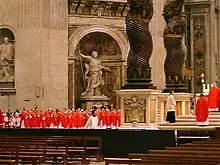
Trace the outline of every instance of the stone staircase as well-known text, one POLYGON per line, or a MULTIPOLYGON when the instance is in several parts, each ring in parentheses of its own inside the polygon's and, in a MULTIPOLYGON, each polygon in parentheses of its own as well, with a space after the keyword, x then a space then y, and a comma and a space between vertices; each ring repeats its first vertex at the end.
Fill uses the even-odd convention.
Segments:
POLYGON ((159 124, 159 129, 168 130, 178 130, 201 129, 206 129, 211 130, 217 128, 215 127, 220 127, 220 112, 210 112, 209 115, 209 125, 207 126, 197 126, 196 118, 195 115, 191 115, 177 116, 176 121, 175 123, 170 123, 164 122, 159 124))

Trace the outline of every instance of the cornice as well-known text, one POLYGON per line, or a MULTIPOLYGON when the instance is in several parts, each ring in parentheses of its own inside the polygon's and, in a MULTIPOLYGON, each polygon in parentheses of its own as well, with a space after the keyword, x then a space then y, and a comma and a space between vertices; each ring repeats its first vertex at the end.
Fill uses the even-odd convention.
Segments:
POLYGON ((127 16, 127 14, 130 8, 129 7, 126 0, 112 0, 111 1, 107 0, 100 0, 102 1, 97 0, 91 1, 93 0, 69 0, 69 15, 86 15, 102 17, 102 16, 109 17, 123 17, 127 16))

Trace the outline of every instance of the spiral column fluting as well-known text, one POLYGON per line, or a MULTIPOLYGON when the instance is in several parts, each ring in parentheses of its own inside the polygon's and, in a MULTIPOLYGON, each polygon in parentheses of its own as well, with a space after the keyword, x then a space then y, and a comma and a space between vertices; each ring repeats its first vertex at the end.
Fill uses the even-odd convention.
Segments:
POLYGON ((184 0, 168 0, 165 2, 164 9, 164 18, 167 24, 163 34, 164 40, 164 45, 167 53, 164 65, 165 76, 166 80, 166 87, 163 92, 171 92, 169 91, 173 90, 176 92, 186 92, 187 90, 185 86, 185 78, 183 74, 183 68, 187 54, 187 50, 183 38, 184 40, 185 26, 185 18, 183 14, 182 13, 182 9, 184 0))
POLYGON ((185 84, 184 81, 183 70, 182 68, 184 64, 187 53, 186 46, 184 45, 183 38, 182 36, 174 36, 166 37, 165 35, 164 39, 164 43, 167 53, 166 59, 165 60, 164 67, 166 78, 166 89, 165 89, 168 93, 170 90, 174 90, 176 92, 186 92, 185 84))
POLYGON ((136 89, 143 89, 152 88, 153 86, 151 82, 151 68, 149 64, 149 61, 152 54, 153 48, 153 42, 151 34, 149 30, 149 24, 153 14, 153 4, 152 0, 128 0, 128 4, 130 5, 130 10, 126 18, 126 33, 129 40, 130 46, 130 50, 128 55, 127 64, 127 83, 125 87, 125 88, 136 89))

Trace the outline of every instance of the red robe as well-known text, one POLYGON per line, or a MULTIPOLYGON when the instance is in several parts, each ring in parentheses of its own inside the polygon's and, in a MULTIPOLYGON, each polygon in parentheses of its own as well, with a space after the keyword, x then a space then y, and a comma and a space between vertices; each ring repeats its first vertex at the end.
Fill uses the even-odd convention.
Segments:
POLYGON ((68 121, 69 123, 68 119, 69 121, 69 116, 67 112, 63 112, 61 117, 61 121, 62 127, 67 128, 68 128, 68 121))
POLYGON ((21 123, 23 121, 24 122, 24 126, 25 128, 29 128, 29 116, 27 112, 22 112, 21 115, 21 123))
POLYGON ((52 113, 50 112, 46 112, 46 126, 49 128, 52 122, 52 113))
POLYGON ((4 117, 1 109, 0 112, 0 128, 3 128, 4 126, 4 117))
POLYGON ((42 128, 46 128, 47 126, 46 120, 47 116, 47 113, 42 113, 40 114, 41 122, 41 126, 42 128))
POLYGON ((68 121, 69 128, 73 128, 74 126, 74 112, 69 112, 68 116, 69 114, 69 123, 68 121))
POLYGON ((76 128, 77 126, 77 119, 76 121, 77 116, 77 112, 73 111, 72 114, 72 119, 73 127, 76 128))
POLYGON ((58 127, 60 123, 61 115, 59 112, 57 114, 56 111, 53 115, 53 123, 55 127, 58 127))
POLYGON ((114 109, 112 112, 112 123, 115 128, 117 125, 117 113, 114 109))
POLYGON ((120 118, 121 120, 121 113, 122 112, 118 111, 116 113, 116 126, 119 127, 120 127, 121 122, 120 118))
POLYGON ((39 112, 35 112, 37 117, 36 118, 36 127, 39 128, 41 127, 41 117, 39 112))
POLYGON ((83 124, 83 116, 81 111, 77 112, 76 113, 76 126, 77 128, 81 128, 84 127, 83 124))
POLYGON ((197 101, 196 105, 196 109, 195 113, 197 122, 203 122, 207 120, 208 116, 208 102, 204 97, 200 97, 197 101))
POLYGON ((99 120, 99 121, 98 125, 101 126, 101 127, 106 125, 105 114, 104 110, 100 110, 97 116, 98 116, 99 120))
POLYGON ((89 116, 88 112, 84 111, 82 114, 83 118, 83 128, 85 126, 88 120, 89 116))
POLYGON ((220 90, 220 89, 216 87, 211 87, 209 92, 208 99, 208 108, 214 108, 212 109, 217 108, 219 107, 220 90))
POLYGON ((112 112, 110 111, 105 111, 105 123, 107 127, 110 126, 111 126, 112 122, 112 112))
POLYGON ((36 114, 34 112, 30 112, 29 114, 28 112, 28 122, 29 128, 35 128, 36 124, 36 114))

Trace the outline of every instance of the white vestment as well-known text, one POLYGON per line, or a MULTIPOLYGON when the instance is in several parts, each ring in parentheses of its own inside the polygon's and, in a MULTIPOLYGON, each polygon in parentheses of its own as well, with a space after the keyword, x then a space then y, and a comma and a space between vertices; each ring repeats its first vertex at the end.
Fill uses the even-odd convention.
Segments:
POLYGON ((98 127, 98 121, 99 121, 97 116, 90 116, 85 126, 85 128, 93 129, 97 129, 98 127))

